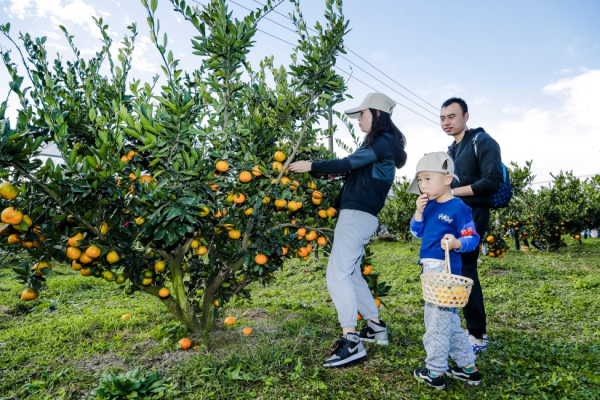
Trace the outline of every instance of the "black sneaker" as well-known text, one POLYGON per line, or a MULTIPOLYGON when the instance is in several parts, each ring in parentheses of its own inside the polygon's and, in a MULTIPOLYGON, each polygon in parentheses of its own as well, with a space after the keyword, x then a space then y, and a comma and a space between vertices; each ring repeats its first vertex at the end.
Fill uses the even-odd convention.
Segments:
POLYGON ((371 322, 367 322, 365 326, 361 330, 359 333, 359 338, 364 342, 370 342, 368 343, 376 342, 377 344, 387 346, 389 343, 387 327, 385 323, 381 319, 379 323, 371 322))
POLYGON ((339 340, 336 343, 330 358, 325 361, 323 365, 325 367, 337 367, 357 360, 366 356, 366 351, 360 339, 356 333, 349 333, 346 335, 341 335, 339 340))
POLYGON ((468 384, 478 386, 481 382, 481 375, 477 369, 472 373, 465 372, 462 368, 456 366, 446 371, 446 375, 450 376, 457 379, 467 382, 468 384))
POLYGON ((413 375, 418 381, 422 381, 431 386, 437 389, 445 389, 445 383, 443 375, 434 378, 430 376, 428 368, 419 368, 414 370, 413 375))

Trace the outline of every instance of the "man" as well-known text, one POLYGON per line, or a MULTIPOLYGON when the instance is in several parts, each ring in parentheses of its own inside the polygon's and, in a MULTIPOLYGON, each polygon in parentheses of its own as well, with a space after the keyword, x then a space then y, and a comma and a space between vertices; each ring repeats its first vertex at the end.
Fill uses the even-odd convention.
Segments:
MULTIPOLYGON (((454 137, 454 141, 448 149, 448 153, 455 163, 455 173, 459 179, 454 181, 452 185, 453 195, 459 197, 472 209, 473 217, 477 231, 481 238, 485 238, 485 232, 489 229, 490 213, 493 193, 498 191, 503 181, 503 175, 500 150, 498 143, 485 132, 483 128, 468 129, 467 124, 469 118, 468 107, 465 101, 459 98, 451 98, 443 103, 440 117, 442 129, 450 136, 454 137)), ((467 323, 468 337, 475 353, 486 350, 490 339, 486 333, 486 318, 482 290, 477 271, 477 265, 479 250, 479 245, 476 250, 466 253, 461 253, 462 263, 462 275, 474 281, 468 304, 464 308, 464 316, 467 323)))

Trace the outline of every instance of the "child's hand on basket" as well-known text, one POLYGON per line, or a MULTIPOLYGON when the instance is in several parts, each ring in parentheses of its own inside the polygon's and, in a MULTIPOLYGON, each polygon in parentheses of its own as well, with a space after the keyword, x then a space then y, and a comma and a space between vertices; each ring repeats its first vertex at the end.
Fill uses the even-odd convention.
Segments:
POLYGON ((462 245, 460 241, 457 239, 451 234, 447 234, 442 238, 441 243, 441 247, 444 251, 446 249, 446 245, 449 245, 448 250, 459 249, 461 249, 462 245))

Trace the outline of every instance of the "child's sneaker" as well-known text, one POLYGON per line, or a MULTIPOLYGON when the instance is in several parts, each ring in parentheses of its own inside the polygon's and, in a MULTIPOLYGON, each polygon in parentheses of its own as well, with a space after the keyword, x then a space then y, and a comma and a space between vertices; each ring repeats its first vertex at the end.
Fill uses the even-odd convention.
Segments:
POLYGON ((445 389, 445 383, 443 375, 438 376, 433 378, 430 374, 430 371, 426 368, 419 368, 414 370, 413 375, 418 381, 422 381, 431 386, 437 389, 445 389))
POLYGON ((473 348, 474 353, 476 354, 487 350, 490 340, 489 336, 486 334, 482 334, 482 339, 478 339, 476 338, 471 334, 470 334, 468 330, 465 330, 466 333, 469 341, 473 348))
POLYGON ((365 357, 367 353, 360 339, 356 333, 349 333, 346 335, 341 335, 339 340, 336 343, 333 351, 330 357, 324 362, 323 367, 337 367, 365 357))
POLYGON ((372 321, 368 322, 359 333, 359 338, 364 342, 370 342, 368 343, 376 342, 377 344, 387 346, 389 343, 387 327, 385 323, 381 319, 380 322, 376 323, 372 321))
POLYGON ((475 367, 475 371, 470 373, 466 372, 461 368, 456 366, 446 371, 446 375, 450 376, 457 379, 464 381, 471 385, 479 385, 481 382, 481 376, 478 370, 475 367))

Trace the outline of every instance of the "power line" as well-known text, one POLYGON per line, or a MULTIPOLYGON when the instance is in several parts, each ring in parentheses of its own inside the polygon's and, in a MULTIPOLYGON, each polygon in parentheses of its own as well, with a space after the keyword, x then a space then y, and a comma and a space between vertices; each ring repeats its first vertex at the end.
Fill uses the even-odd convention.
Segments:
MULTIPOLYGON (((347 46, 345 46, 346 49, 374 69, 399 86, 434 109, 434 110, 439 111, 439 108, 433 105, 413 92, 379 69, 347 46)), ((292 21, 293 21, 290 17, 278 11, 273 9, 272 11, 281 16, 292 21)), ((315 29, 308 27, 308 29, 315 33, 319 33, 315 29)), ((256 0, 252 0, 256 3, 262 6, 265 5, 256 0)), ((267 18, 269 20, 273 22, 272 20, 267 18)), ((276 22, 278 25, 282 25, 276 22)), ((296 32, 288 28, 287 29, 296 32)), ((344 58, 346 57, 340 56, 344 58)), ((437 114, 435 114, 437 118, 437 114)))

